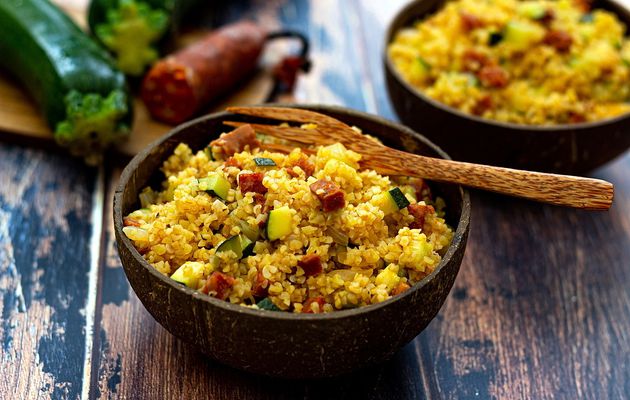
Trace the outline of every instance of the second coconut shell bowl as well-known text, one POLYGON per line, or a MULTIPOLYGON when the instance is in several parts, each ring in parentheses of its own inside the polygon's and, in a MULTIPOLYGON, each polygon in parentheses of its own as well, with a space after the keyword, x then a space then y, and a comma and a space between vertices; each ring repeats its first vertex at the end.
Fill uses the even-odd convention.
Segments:
MULTIPOLYGON (((404 80, 394 67, 385 50, 383 60, 388 92, 396 112, 403 123, 416 130, 437 144, 457 160, 531 170, 572 174, 583 174, 613 159, 630 147, 630 114, 595 122, 547 126, 533 126, 499 122, 467 114, 429 98, 404 80)), ((385 39, 385 49, 398 31, 436 12, 445 4, 447 0, 419 0, 411 3, 399 12, 388 27, 385 39)), ((630 27, 630 12, 617 2, 610 0, 595 0, 592 8, 602 8, 613 12, 625 25, 630 27)))
MULTIPOLYGON (((170 332, 212 358, 233 367, 270 376, 289 378, 316 378, 340 375, 387 359, 421 332, 438 313, 454 283, 463 257, 469 230, 470 204, 468 193, 456 184, 432 183, 432 190, 445 200, 447 221, 454 231, 452 243, 434 272, 402 294, 377 304, 325 314, 298 314, 257 310, 237 305, 211 297, 181 285, 155 270, 139 253, 123 232, 123 217, 138 207, 138 195, 145 186, 159 184, 161 178, 159 168, 180 142, 186 143, 195 151, 204 147, 222 132, 229 130, 222 121, 253 121, 251 117, 222 112, 197 119, 178 127, 137 155, 123 171, 114 199, 114 219, 117 244, 124 269, 133 289, 152 316, 170 332)), ((375 116, 339 107, 325 106, 295 106, 329 115, 379 138, 391 147, 439 158, 449 158, 445 153, 426 139, 410 129, 375 116)))

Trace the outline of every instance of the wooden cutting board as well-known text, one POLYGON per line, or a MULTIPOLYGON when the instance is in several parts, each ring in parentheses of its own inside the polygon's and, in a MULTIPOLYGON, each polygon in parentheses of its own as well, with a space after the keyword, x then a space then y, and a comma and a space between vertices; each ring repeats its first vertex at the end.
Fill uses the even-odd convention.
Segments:
MULTIPOLYGON (((32 100, 16 81, 5 73, 0 72, 0 138, 5 134, 19 135, 26 139, 53 140, 52 133, 32 100)), ((136 98, 133 130, 129 140, 118 147, 121 152, 128 155, 134 155, 140 150, 172 128, 171 126, 152 120, 143 102, 136 98)), ((264 70, 259 72, 234 93, 206 111, 210 112, 222 110, 231 105, 237 105, 262 103, 272 88, 273 80, 268 71, 264 70)), ((87 0, 53 0, 77 22, 81 27, 85 28, 87 0)))

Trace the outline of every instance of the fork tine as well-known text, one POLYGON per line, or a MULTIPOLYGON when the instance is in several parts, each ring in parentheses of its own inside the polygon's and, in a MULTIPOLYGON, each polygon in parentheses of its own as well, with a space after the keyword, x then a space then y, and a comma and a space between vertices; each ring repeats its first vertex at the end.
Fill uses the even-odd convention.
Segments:
POLYGON ((285 127, 261 124, 255 124, 232 121, 224 121, 223 123, 228 126, 237 127, 244 125, 249 125, 256 131, 263 134, 304 144, 313 145, 334 143, 335 139, 321 135, 319 131, 292 127, 285 127))
POLYGON ((320 113, 296 108, 269 107, 258 106, 256 107, 228 107, 227 111, 233 113, 272 119, 283 121, 289 121, 305 123, 314 123, 320 125, 343 130, 351 129, 348 125, 336 119, 320 113))

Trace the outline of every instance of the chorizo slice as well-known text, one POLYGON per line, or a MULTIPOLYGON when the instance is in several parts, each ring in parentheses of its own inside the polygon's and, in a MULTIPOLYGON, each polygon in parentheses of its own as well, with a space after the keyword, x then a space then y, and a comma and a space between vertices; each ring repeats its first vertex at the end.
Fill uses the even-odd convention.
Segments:
POLYGON ((242 173, 238 175, 238 184, 240 189, 243 194, 250 192, 252 192, 263 195, 269 190, 263 185, 264 173, 242 173))
POLYGON ((239 162, 234 157, 230 157, 225 161, 224 166, 229 167, 235 167, 241 169, 241 166, 239 162))
POLYGON ((255 280, 252 286, 252 295, 255 297, 266 297, 268 293, 269 281, 265 278, 261 272, 258 273, 255 280))
POLYGON ((328 212, 335 211, 344 207, 345 205, 345 194, 338 185, 328 180, 320 179, 309 186, 311 191, 318 197, 323 207, 323 211, 328 212))
POLYGON ((564 53, 569 51, 573 42, 571 35, 567 32, 562 30, 549 30, 546 34, 543 40, 544 43, 550 46, 555 48, 559 53, 564 53))
POLYGON ((484 67, 479 71, 478 76, 479 79, 484 86, 492 88, 502 88, 506 86, 509 82, 509 77, 507 72, 502 68, 498 66, 493 65, 489 65, 484 67))
POLYGON ((429 205, 415 204, 410 204, 407 208, 410 214, 414 217, 414 221, 409 225, 409 228, 414 229, 423 229, 423 228, 427 214, 434 213, 435 211, 433 207, 429 205))
POLYGON ((483 27, 485 24, 483 20, 479 17, 473 14, 462 12, 460 16, 462 27, 465 32, 469 32, 475 29, 483 27))
POLYGON ((312 162, 311 163, 306 155, 302 154, 298 160, 291 163, 285 167, 287 169, 287 173, 293 177, 297 177, 300 175, 294 171, 292 167, 298 167, 304 171, 306 177, 312 176, 315 169, 315 167, 312 162))
POLYGON ((256 137, 256 134, 253 128, 249 125, 243 125, 228 133, 224 133, 217 139, 211 142, 210 146, 220 154, 225 157, 230 157, 237 153, 242 152, 248 145, 251 149, 260 147, 260 143, 256 137))
POLYGON ((487 55, 477 51, 469 49, 463 53, 462 58, 462 66, 464 71, 472 72, 476 73, 484 67, 486 66, 493 65, 492 61, 487 55))
POLYGON ((324 297, 322 296, 318 296, 316 297, 308 298, 304 303, 304 305, 302 311, 304 313, 319 313, 323 312, 323 307, 326 303, 324 297), (314 305, 317 304, 317 306, 314 305))
POLYGON ((306 277, 308 277, 320 274, 323 270, 320 256, 316 254, 308 254, 304 256, 298 262, 298 266, 303 269, 306 277))
POLYGON ((227 298, 229 290, 235 283, 235 279, 228 275, 221 272, 215 271, 210 276, 202 288, 201 292, 219 299, 224 300, 227 298))
POLYGON ((488 95, 481 97, 476 103, 472 109, 472 113, 476 115, 482 115, 487 111, 493 109, 494 105, 492 99, 489 95, 488 95))

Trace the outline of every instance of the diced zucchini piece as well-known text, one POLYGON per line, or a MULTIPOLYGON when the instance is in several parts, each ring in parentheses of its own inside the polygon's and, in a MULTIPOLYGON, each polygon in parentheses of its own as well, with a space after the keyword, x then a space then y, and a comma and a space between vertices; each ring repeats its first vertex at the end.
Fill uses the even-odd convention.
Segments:
POLYGON ((239 225, 241 228, 243 235, 244 235, 251 240, 255 242, 259 238, 260 234, 258 227, 253 227, 248 223, 245 221, 241 221, 240 220, 239 225))
POLYGON ((478 78, 474 75, 470 73, 466 73, 467 81, 469 87, 480 87, 480 82, 478 78))
POLYGON ((255 241, 250 240, 247 236, 243 235, 239 235, 240 239, 240 245, 242 254, 241 258, 245 258, 250 256, 254 254, 253 250, 255 245, 255 241))
POLYGON ((273 241, 281 238, 291 233, 293 229, 293 222, 291 209, 286 206, 285 206, 269 211, 269 214, 266 226, 266 233, 268 240, 273 241))
POLYGON ((379 194, 374 201, 375 205, 376 205, 387 215, 395 212, 406 207, 411 203, 409 201, 401 190, 397 187, 386 192, 379 194))
POLYGON ((211 146, 208 146, 204 148, 203 152, 205 153, 209 160, 214 161, 215 161, 214 156, 212 152, 211 146))
POLYGON ((280 307, 279 309, 268 297, 262 300, 256 304, 259 309, 270 311, 281 311, 280 307))
POLYGON ((247 257, 253 254, 253 250, 255 242, 251 240, 244 235, 235 235, 223 241, 217 248, 216 251, 221 252, 231 251, 235 253, 235 254, 239 260, 243 258, 247 257))
POLYGON ((241 243, 239 235, 234 235, 220 243, 216 250, 217 252, 221 252, 232 251, 240 258, 242 254, 241 243))
POLYGON ((212 173, 208 177, 199 179, 199 189, 205 191, 210 194, 218 197, 224 200, 226 200, 228 196, 229 190, 231 186, 228 180, 220 174, 216 173, 212 173))
POLYGON ((253 160, 257 166, 276 166, 276 164, 271 158, 255 157, 257 158, 253 158, 253 160))
POLYGON ((372 203, 381 209, 384 213, 386 215, 392 214, 398 210, 395 203, 392 201, 391 197, 388 192, 384 192, 377 195, 373 198, 372 203))
POLYGON ((392 189, 388 192, 396 204, 396 205, 399 210, 404 208, 408 206, 410 203, 403 193, 400 188, 397 187, 392 189))
POLYGON ((181 265, 170 277, 174 280, 187 286, 194 289, 197 289, 199 281, 204 275, 204 264, 200 262, 195 262, 189 261, 181 265))
POLYGON ((544 17, 546 13, 546 7, 543 3, 525 1, 519 4, 518 9, 518 13, 523 16, 531 19, 538 20, 544 17))
POLYGON ((594 21, 594 17, 592 13, 587 13, 580 17, 579 22, 584 23, 591 23, 594 21))
POLYGON ((401 187, 400 189, 407 198, 411 197, 414 201, 417 201, 416 193, 414 188, 408 185, 401 187))
POLYGON ((504 32, 504 39, 505 43, 510 45, 517 50, 525 50, 543 38, 545 34, 544 28, 535 24, 524 21, 511 21, 506 26, 504 32))

